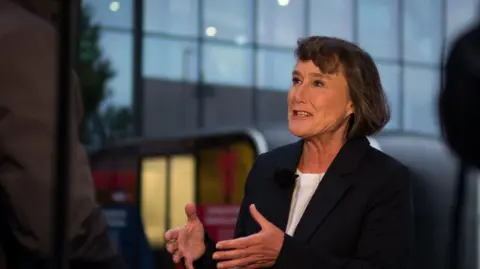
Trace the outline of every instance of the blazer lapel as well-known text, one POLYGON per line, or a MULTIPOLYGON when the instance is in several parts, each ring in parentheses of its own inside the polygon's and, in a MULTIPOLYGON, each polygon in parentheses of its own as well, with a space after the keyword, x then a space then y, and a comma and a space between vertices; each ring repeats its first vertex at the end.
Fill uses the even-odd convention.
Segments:
POLYGON ((296 180, 296 170, 301 156, 303 145, 303 141, 301 140, 288 146, 284 154, 280 156, 276 163, 275 171, 273 176, 274 178, 275 190, 268 194, 269 198, 269 205, 266 209, 270 214, 268 214, 268 219, 280 229, 285 232, 288 221, 292 197, 296 180))
POLYGON ((327 171, 311 199, 295 231, 294 237, 301 242, 306 243, 319 226, 320 226, 331 211, 347 192, 351 185, 352 181, 347 175, 355 172, 361 160, 369 145, 367 138, 363 137, 349 139, 339 152, 327 171))

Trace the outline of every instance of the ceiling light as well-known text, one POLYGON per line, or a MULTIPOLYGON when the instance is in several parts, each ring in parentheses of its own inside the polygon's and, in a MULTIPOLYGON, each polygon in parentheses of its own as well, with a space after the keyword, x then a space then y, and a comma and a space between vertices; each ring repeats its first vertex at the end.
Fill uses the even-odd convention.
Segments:
POLYGON ((207 27, 205 32, 207 36, 208 36, 212 37, 216 35, 217 31, 218 30, 214 27, 207 27))
POLYGON ((116 1, 114 1, 110 3, 109 9, 113 12, 117 12, 120 8, 120 3, 116 1))

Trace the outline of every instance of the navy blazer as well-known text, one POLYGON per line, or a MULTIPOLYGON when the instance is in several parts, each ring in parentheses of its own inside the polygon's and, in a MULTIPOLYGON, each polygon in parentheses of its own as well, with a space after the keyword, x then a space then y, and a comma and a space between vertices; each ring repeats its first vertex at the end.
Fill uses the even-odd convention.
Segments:
MULTIPOLYGON (((366 137, 359 137, 348 140, 331 164, 313 196, 300 221, 293 236, 285 235, 284 243, 274 268, 283 269, 402 269, 408 268, 413 238, 413 213, 409 171, 406 167, 391 157, 371 147, 366 137)), ((294 174, 297 168, 303 149, 303 141, 278 148, 259 156, 249 174, 235 232, 235 238, 251 235, 258 232, 260 228, 250 215, 249 204, 255 204, 260 213, 279 228, 285 231, 288 219, 295 180, 294 174)), ((207 249, 205 255, 193 265, 196 269, 209 268, 216 268, 216 262, 211 259, 215 249, 215 242, 206 236, 207 249)))

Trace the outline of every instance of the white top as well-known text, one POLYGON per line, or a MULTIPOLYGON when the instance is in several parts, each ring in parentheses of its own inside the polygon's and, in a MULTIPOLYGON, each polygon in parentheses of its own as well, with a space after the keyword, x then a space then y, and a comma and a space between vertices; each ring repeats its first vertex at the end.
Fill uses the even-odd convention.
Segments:
POLYGON ((302 173, 297 169, 297 175, 295 187, 292 198, 289 217, 286 232, 288 235, 293 236, 296 228, 305 211, 305 210, 324 175, 325 174, 316 174, 302 173))

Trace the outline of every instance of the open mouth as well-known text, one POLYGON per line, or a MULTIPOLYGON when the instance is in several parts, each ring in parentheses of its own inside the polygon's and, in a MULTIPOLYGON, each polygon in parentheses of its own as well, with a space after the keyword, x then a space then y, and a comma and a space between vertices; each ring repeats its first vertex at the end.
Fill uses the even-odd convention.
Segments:
POLYGON ((305 117, 312 116, 312 114, 308 112, 305 111, 295 110, 294 109, 293 114, 294 116, 305 117))

